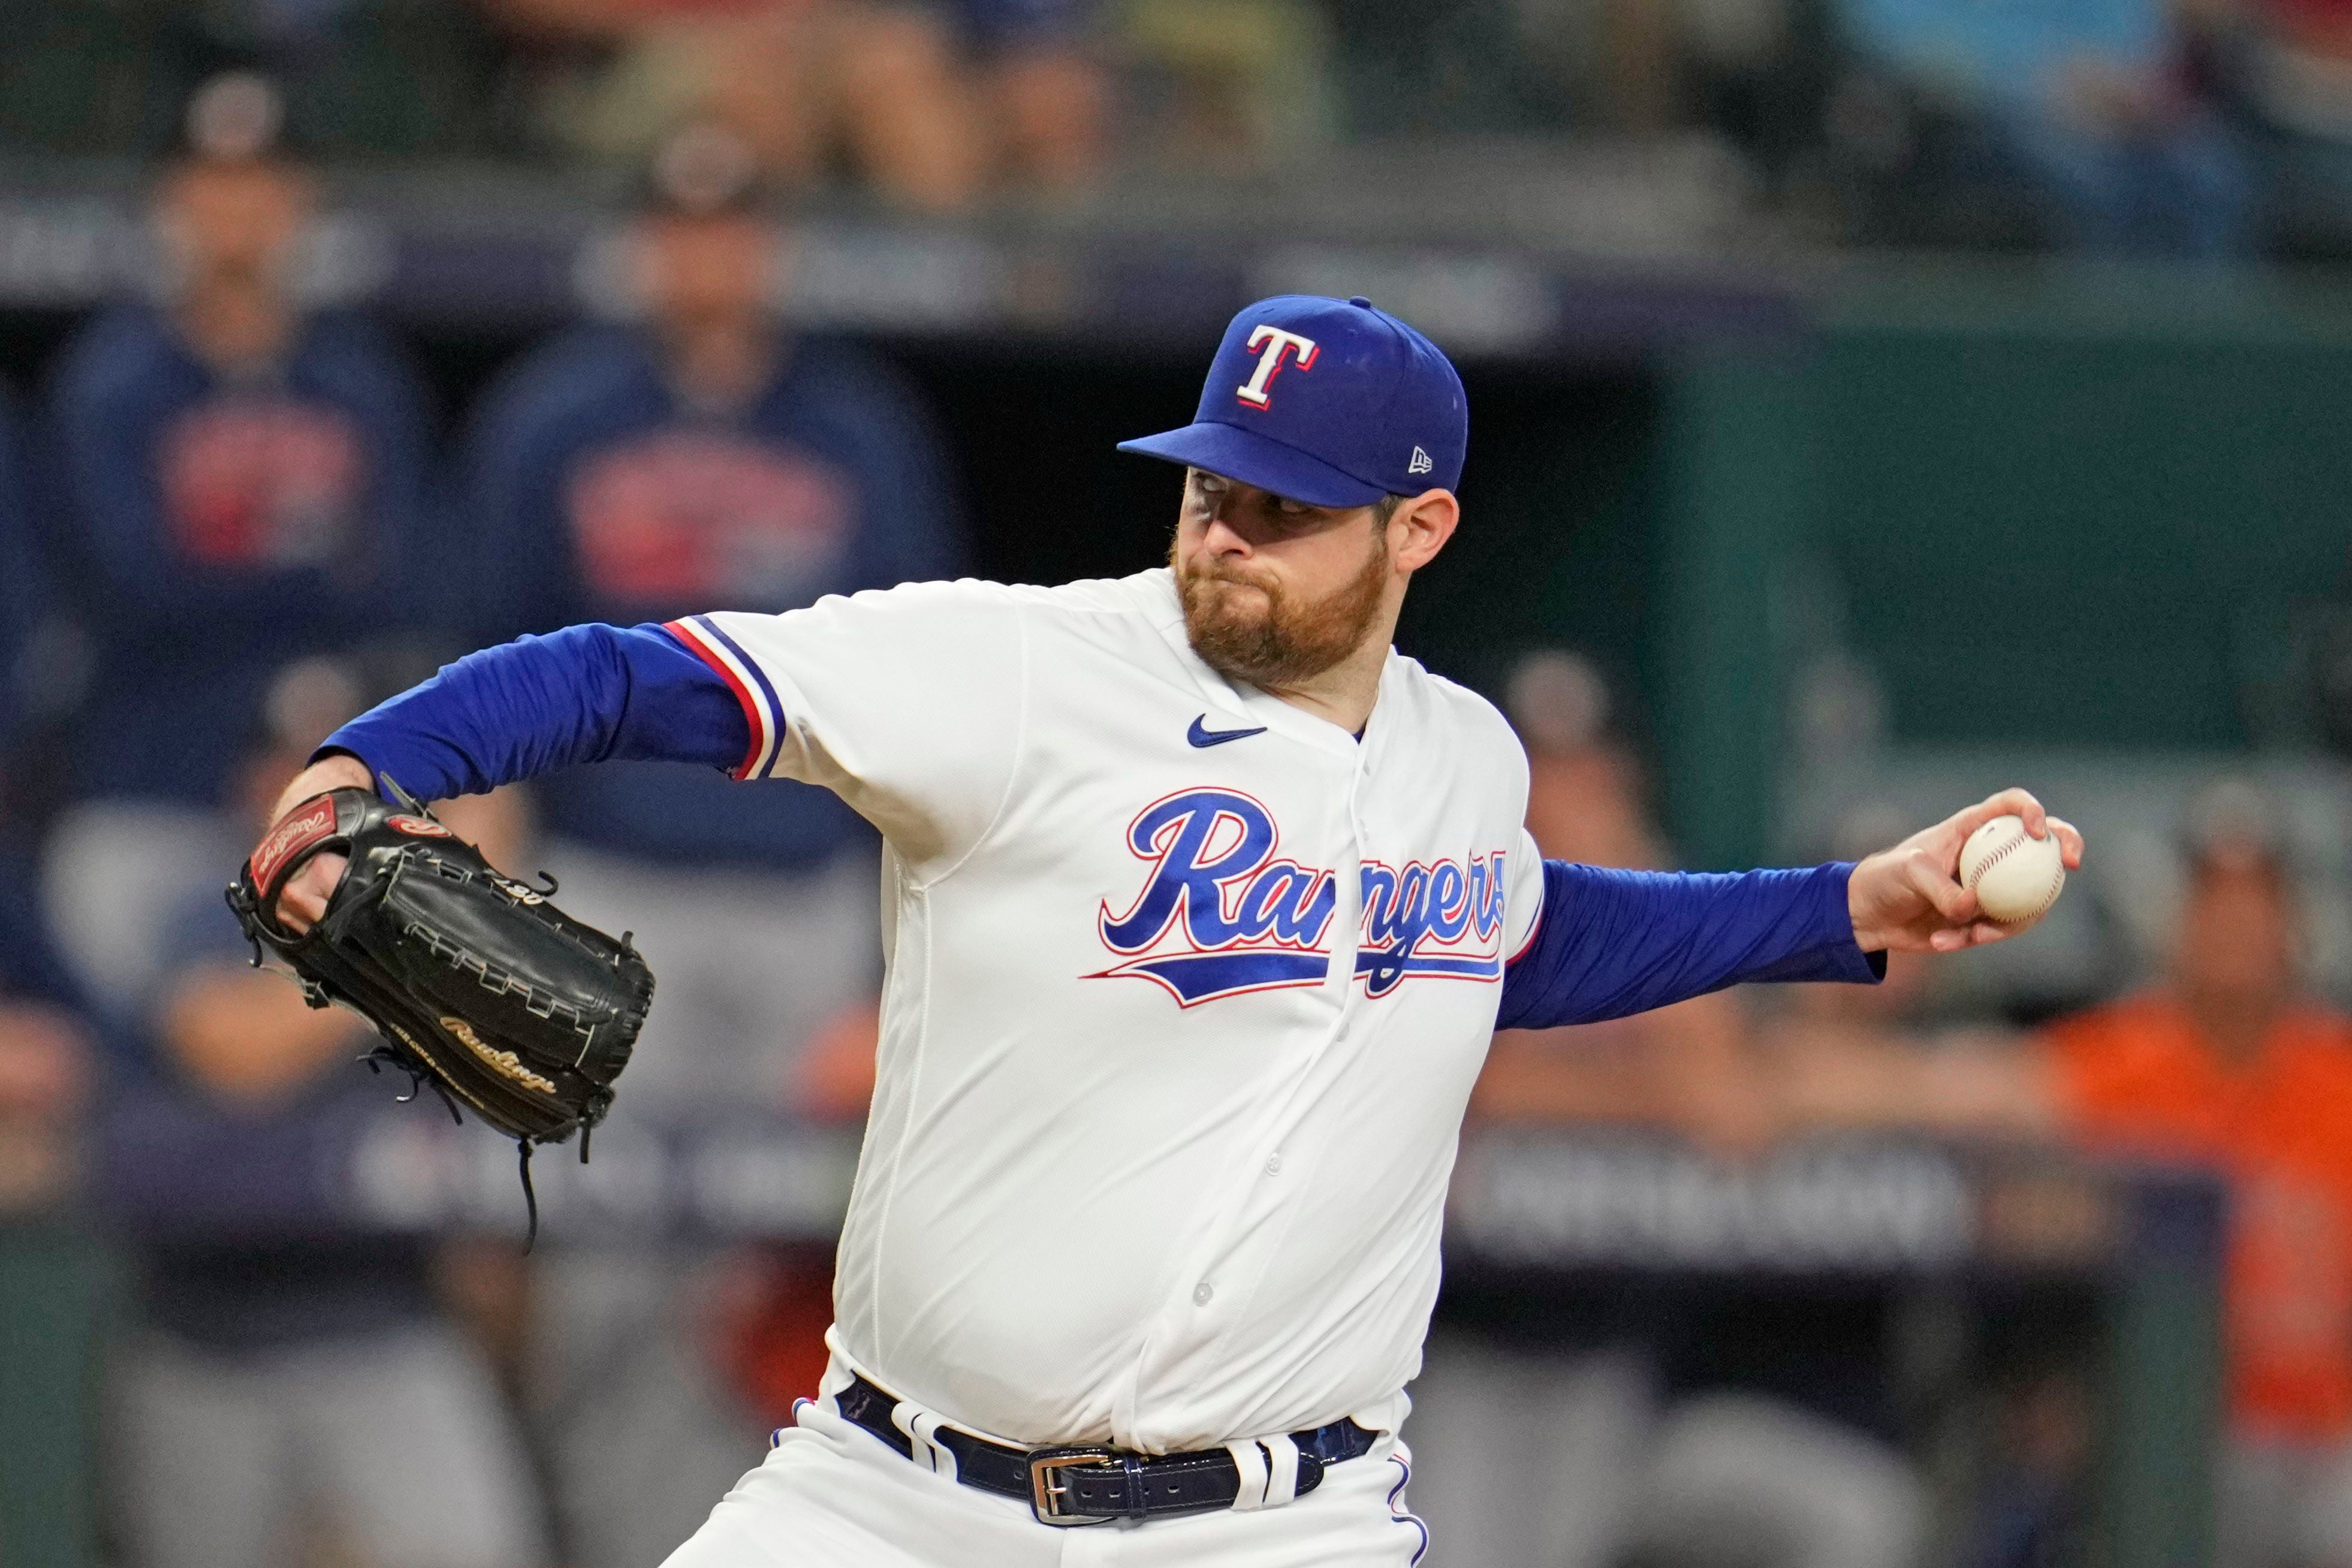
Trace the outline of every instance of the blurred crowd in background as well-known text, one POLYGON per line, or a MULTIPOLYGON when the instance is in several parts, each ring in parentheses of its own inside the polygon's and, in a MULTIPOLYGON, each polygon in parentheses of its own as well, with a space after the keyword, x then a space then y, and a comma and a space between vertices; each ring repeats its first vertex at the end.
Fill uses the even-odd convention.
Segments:
MULTIPOLYGON (((1759 205, 1885 238, 2216 256, 2327 249, 2352 221, 2352 15, 2320 0, 1960 5, 1910 0, 1535 0, 1454 5, 1236 0, 866 5, 845 0, 229 0, 202 6, 54 0, 0 47, 0 141, 12 153, 136 159, 164 266, 154 289, 83 318, 0 426, 0 1204, 11 1225, 95 1225, 128 1262, 104 1331, 100 1550, 128 1568, 344 1564, 378 1568, 645 1568, 688 1533, 822 1370, 831 1258, 823 1237, 646 1242, 562 1228, 524 1258, 505 1223, 379 1226, 286 1198, 387 1111, 354 1023, 251 967, 218 889, 320 736, 466 648, 587 619, 635 624, 715 607, 767 610, 972 567, 970 501, 926 401, 876 348, 797 330, 776 258, 779 213, 811 191, 930 213, 1111 200, 1133 169, 1304 169, 1340 142, 1445 135, 1712 139, 1749 170, 1759 205), (418 156, 525 160, 615 171, 635 320, 568 327, 505 363, 471 406, 443 417, 402 342, 365 316, 305 302, 286 263, 319 209, 320 167, 418 156)), ((2153 1160, 2211 1172, 2229 1190, 2213 1559, 2228 1568, 2338 1568, 2352 1561, 2352 1020, 2336 1009, 2284 799, 2217 772, 2163 826, 2171 890, 2141 935, 2037 1001, 2003 1005, 1900 958, 1878 989, 1721 994, 1616 1025, 1496 1038, 1470 1131, 1603 1128, 1654 1134, 1737 1169, 1811 1142, 1859 1136, 2153 1160)), ((1436 1564, 2021 1568, 2086 1561, 2102 1387, 2030 1329, 1974 1398, 1974 1442, 1958 1460, 1932 1444, 1882 1315, 1675 1280, 1591 1285, 1494 1323, 1443 1312, 1407 1436, 1436 1564)), ((627 763, 443 808, 509 871, 558 875, 574 913, 638 937, 662 988, 614 1121, 683 1126, 750 1114, 814 1133, 863 1119, 876 1026, 875 841, 830 795, 627 763)), ((1640 715, 1612 671, 1562 642, 1517 650, 1495 690, 1534 759, 1530 826, 1547 855, 1620 867, 1673 867, 1640 715)), ((1916 825, 1872 801, 1845 805, 1807 854, 1853 858, 1916 825)))
POLYGON ((1307 185, 1358 165, 1339 152, 1433 138, 1525 143, 1530 163, 1594 147, 1679 146, 1801 238, 2194 256, 2339 253, 2352 239, 2352 22, 2332 0, 2046 0, 1973 6, 1936 0, 54 0, 15 6, 0 84, 0 150, 131 159, 169 143, 185 95, 225 65, 260 66, 289 82, 304 138, 324 156, 362 163, 418 159, 517 162, 572 173, 635 166, 682 120, 709 119, 740 139, 775 185, 924 212, 1108 206, 1151 175, 1265 176, 1307 185))

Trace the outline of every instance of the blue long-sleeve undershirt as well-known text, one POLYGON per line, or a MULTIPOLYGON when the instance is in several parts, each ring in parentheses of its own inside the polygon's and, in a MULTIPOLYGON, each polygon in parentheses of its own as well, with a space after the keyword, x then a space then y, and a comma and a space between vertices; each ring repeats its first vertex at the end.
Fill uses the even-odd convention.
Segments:
MULTIPOLYGON (((480 792, 571 765, 614 760, 675 760, 733 770, 750 749, 749 720, 721 677, 660 626, 584 625, 474 653, 337 731, 320 750, 349 752, 422 800, 480 792)), ((1544 1027, 1626 1016, 1745 982, 1874 981, 1885 961, 1856 947, 1846 902, 1850 864, 1731 874, 1647 873, 1546 861, 1542 918, 1531 943, 1506 970, 1497 1028, 1544 1027)))
POLYGON ((1884 954, 1865 954, 1856 944, 1846 900, 1852 864, 1721 874, 1654 873, 1547 861, 1541 923, 1531 944, 1507 970, 1496 1028, 1547 1027, 1627 1016, 1740 984, 1820 981, 1873 983, 1884 973, 1884 954))
POLYGON ((657 624, 629 628, 591 623, 516 640, 472 654, 341 728, 320 749, 348 752, 422 801, 479 793, 575 764, 620 760, 688 762, 732 770, 749 750, 750 722, 731 690, 709 668, 657 624))

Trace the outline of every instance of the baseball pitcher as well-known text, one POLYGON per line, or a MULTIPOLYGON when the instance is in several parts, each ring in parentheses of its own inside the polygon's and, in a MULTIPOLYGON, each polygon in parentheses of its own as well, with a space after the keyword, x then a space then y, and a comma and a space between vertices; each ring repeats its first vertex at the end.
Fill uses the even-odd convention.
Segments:
MULTIPOLYGON (((1524 829, 1528 760, 1496 710, 1390 647, 1404 593, 1455 531, 1467 407, 1455 370, 1426 337, 1365 300, 1280 296, 1244 310, 1216 352, 1193 424, 1122 447, 1184 467, 1183 496, 1167 564, 1125 578, 1041 589, 963 580, 864 593, 782 615, 714 612, 659 626, 581 626, 477 653, 335 732, 285 798, 289 814, 337 788, 445 797, 609 758, 673 759, 832 789, 882 833, 886 982, 877 1093, 839 1256, 831 1366, 819 1394, 670 1562, 677 1568, 1124 1568, 1413 1563, 1427 1536, 1403 1502, 1409 1457, 1398 1435, 1439 1280, 1441 1215, 1461 1116, 1493 1032, 1610 1019, 1745 982, 1874 981, 1888 950, 1948 952, 2005 936, 1954 878, 1961 841, 1980 823, 2011 813, 2079 864, 2080 836, 2010 790, 1859 863, 1731 875, 1646 875, 1541 861, 1524 829)), ((329 911, 344 859, 320 852, 266 890, 291 931, 329 911)))

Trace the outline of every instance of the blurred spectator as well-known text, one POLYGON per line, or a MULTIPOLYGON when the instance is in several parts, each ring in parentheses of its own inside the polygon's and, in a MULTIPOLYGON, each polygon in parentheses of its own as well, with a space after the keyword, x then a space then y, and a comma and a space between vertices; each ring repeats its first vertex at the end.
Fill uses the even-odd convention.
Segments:
MULTIPOLYGON (((2187 846, 2188 883, 2163 982, 2139 994, 2050 1026, 2037 1051, 2020 1053, 1987 1034, 1904 1050, 1866 993, 1816 998, 1778 1027, 1779 1068, 1797 1114, 1826 1124, 1905 1126, 1945 1132, 2057 1133, 2109 1153, 2212 1166, 2231 1184, 2232 1200, 2224 1290, 2229 1415, 2217 1480, 2217 1568, 2319 1568, 2352 1561, 2352 1019, 2320 1005, 2301 982, 2304 922, 2273 805, 2244 786, 2223 785, 2193 807, 2187 846)), ((2009 1452, 2018 1463, 1981 1525, 1987 1541, 2030 1542, 2063 1527, 2075 1500, 2052 1486, 2061 1470, 2040 1447, 2080 1447, 2081 1415, 2063 1408, 2076 1394, 2059 1383, 2020 1390, 2009 1415, 2024 1436, 2009 1452)), ((1909 971, 1895 965, 1875 1005, 1899 1007, 1909 971)))
POLYGON ((2220 1568, 2314 1568, 2352 1562, 2352 1019, 2323 1007, 2303 989, 2297 969, 2305 937, 2296 893, 2265 803, 2234 787, 2206 798, 2191 821, 2189 885, 2164 983, 2144 993, 2053 1026, 2047 1037, 2057 1113, 2075 1135, 2094 1146, 2142 1156, 2210 1163, 2227 1176, 2233 1196, 2225 1283, 2225 1336, 2230 1416, 2218 1481, 2220 1568))
MULTIPOLYGON (((1894 953, 1879 986, 1790 985, 1759 999, 1753 1043, 1755 1070, 1784 1127, 1805 1135, 1896 1131, 1930 1137, 2019 1142, 2045 1138, 2055 1129, 2046 1066, 2024 1038, 2008 1028, 1980 1024, 1930 1028, 1926 1021, 1935 965, 1923 955, 1894 953)), ((2088 1394, 2072 1368, 2043 1364, 2003 1383, 1992 1395, 1992 1429, 1980 1470, 1962 1500, 1960 1568, 2045 1568, 2077 1560, 2090 1468, 2088 1394)), ((1902 836, 1901 816, 1864 808, 1842 826, 1834 858, 1852 860, 1902 836)))
POLYGON ((875 1089, 879 1032, 879 1003, 878 999, 845 1007, 822 1029, 794 1067, 784 1090, 784 1100, 807 1120, 820 1123, 856 1123, 864 1121, 875 1089))
MULTIPOLYGON (((960 557, 959 522, 938 437, 909 394, 878 363, 845 345, 795 334, 780 316, 790 249, 757 196, 756 169, 739 142, 700 126, 664 147, 630 237, 646 313, 642 325, 575 330, 527 357, 487 403, 470 436, 469 466, 488 630, 499 637, 589 620, 641 622, 723 607, 782 612, 836 594, 951 574, 960 557)), ((871 1010, 878 967, 873 837, 832 795, 790 783, 736 784, 706 770, 660 763, 611 763, 545 781, 551 864, 576 915, 635 935, 660 977, 662 999, 639 1046, 613 1137, 632 1122, 803 1109, 801 1062, 808 1045, 845 1009, 871 1010)), ((771 1420, 745 1402, 707 1286, 738 1301, 743 1261, 680 1254, 551 1257, 548 1292, 561 1323, 556 1387, 567 1512, 589 1568, 655 1562, 692 1531, 771 1420)))
MULTIPOLYGON (((1750 1077, 1742 1002, 1727 993, 1612 1023, 1551 1031, 1507 1031, 1496 1036, 1472 1100, 1472 1115, 1488 1121, 1644 1122, 1667 1128, 1718 1148, 1747 1153, 1768 1142, 1773 1132, 1769 1098, 1750 1077)), ((1579 656, 1548 651, 1523 659, 1511 677, 1506 705, 1530 756, 1528 826, 1547 858, 1624 868, 1658 869, 1667 865, 1667 852, 1651 819, 1643 772, 1631 750, 1611 729, 1611 697, 1601 673, 1579 656)))
POLYGON ((400 649, 454 592, 421 595, 418 564, 438 548, 427 422, 420 384, 382 339, 355 317, 307 308, 298 283, 314 195, 310 176, 282 147, 277 95, 257 77, 216 79, 189 104, 185 145, 154 185, 151 208, 168 271, 163 302, 125 304, 100 313, 69 344, 54 380, 47 414, 60 493, 48 520, 64 587, 87 633, 91 667, 73 774, 90 799, 58 823, 45 867, 53 926, 102 1006, 137 1006, 156 958, 155 907, 127 912, 107 889, 229 865, 244 847, 219 841, 215 805, 231 787, 240 742, 278 666, 307 652, 400 649))
POLYGON ((430 434, 421 385, 387 343, 356 318, 307 310, 298 287, 299 265, 315 196, 310 174, 283 149, 276 93, 257 78, 233 75, 209 83, 189 107, 185 145, 154 186, 152 213, 168 271, 164 300, 106 310, 77 334, 56 376, 48 413, 62 473, 58 548, 93 639, 96 665, 80 773, 96 794, 212 805, 226 788, 240 734, 273 670, 292 656, 354 644, 431 616, 408 571, 431 546, 430 434))
POLYGON ((2222 258, 2249 248, 2253 214, 2249 172, 2237 140, 2209 100, 2191 59, 2189 18, 2163 0, 2039 0, 2032 5, 1979 7, 1942 0, 1837 0, 1836 11, 1849 37, 1874 65, 1892 71, 1927 103, 1972 123, 2012 177, 2022 181, 2054 239, 2086 251, 2222 258))
MULTIPOLYGON (((1414 1495, 1452 1562, 1599 1568, 1627 1562, 1872 1568, 1908 1562, 1925 1539, 1924 1491, 1903 1455, 1853 1417, 1877 1404, 1880 1382, 1830 1332, 1781 1335, 1758 1326, 1767 1314, 1735 1286, 1705 1292, 1627 1285, 1556 1318, 1551 1327, 1575 1348, 1524 1348, 1458 1332, 1433 1335, 1406 1433, 1418 1458, 1414 1495)), ((1497 1035, 1472 1102, 1472 1120, 1643 1127, 1680 1134, 1735 1160, 1757 1153, 1783 1130, 1776 1083, 1752 1040, 1742 1001, 1727 992, 1612 1025, 1497 1035)), ((1530 826, 1547 857, 1654 868, 1665 860, 1632 752, 1611 730, 1607 685, 1584 659, 1549 652, 1524 660, 1511 678, 1507 708, 1531 755, 1530 826)))
MULTIPOLYGON (((2054 1127, 2044 1065, 2022 1036, 2008 1028, 1985 1022, 1931 1028, 1927 1022, 1936 966, 1921 955, 1890 953, 1884 981, 1877 986, 1790 986, 1759 998, 1760 1015, 1755 1038, 1759 1068, 1788 1126, 1811 1131, 1899 1129, 1925 1134, 2022 1140, 2045 1138, 2054 1127)), ((1835 830, 1831 858, 1856 861, 1908 832, 1903 813, 1874 805, 1851 811, 1835 830)))
MULTIPOLYGON (((1326 79, 1335 30, 1326 8, 1305 0, 1164 0, 1122 9, 1118 41, 1129 85, 1127 110, 1139 151, 1152 162, 1186 174, 1243 174, 1327 140, 1330 128, 1326 79)), ((1379 82, 1360 96, 1381 132, 1412 128, 1393 119, 1398 104, 1420 102, 1413 91, 1379 82)), ((1370 34, 1378 56, 1379 22, 1359 0, 1348 31, 1350 40, 1370 34)), ((1427 65, 1426 54, 1410 57, 1427 65)))
POLYGON ((1098 171, 1105 149, 1109 84, 1085 47, 1091 6, 1084 0, 948 0, 921 5, 852 0, 710 0, 687 6, 662 0, 483 0, 494 16, 528 42, 602 47, 611 58, 603 67, 560 71, 545 105, 551 130, 574 148, 609 158, 640 158, 681 121, 716 121, 743 141, 767 172, 795 187, 813 183, 838 155, 888 199, 934 212, 967 206, 1000 177, 1020 189, 1079 184, 1098 171))
POLYGON ((267 70, 288 94, 289 119, 303 129, 305 143, 320 158, 474 157, 521 149, 512 92, 505 89, 506 51, 488 23, 460 0, 205 0, 205 4, 162 6, 159 70, 149 93, 175 103, 205 77, 235 63, 267 70))
POLYGON ((1527 656, 1511 670, 1505 706, 1528 751, 1531 778, 1528 826, 1547 856, 1594 865, 1656 869, 1665 858, 1645 804, 1646 782, 1638 760, 1612 729, 1612 702, 1607 683, 1597 668, 1579 655, 1549 650, 1527 656))
POLYGON ((2022 1139, 2048 1134, 2052 1126, 2043 1066, 2011 1031, 1985 1026, 1928 1031, 1917 1023, 1932 967, 1920 954, 1889 954, 1885 981, 1878 987, 1790 986, 1779 1005, 1759 1023, 1756 1043, 1780 1115, 1790 1126, 1812 1131, 1901 1128, 1927 1134, 2001 1135, 2022 1139))
MULTIPOLYGON (((527 1568, 550 1561, 533 1475, 484 1356, 455 1326, 436 1296, 431 1240, 351 1226, 331 1210, 335 1181, 320 1171, 390 1099, 390 1089, 352 1064, 368 1045, 364 1026, 341 1009, 312 1010, 282 975, 252 969, 248 947, 221 902, 215 875, 199 885, 148 889, 175 910, 171 945, 144 1022, 156 1048, 114 1117, 109 1180, 141 1246, 144 1289, 141 1330, 117 1360, 113 1493, 131 1561, 147 1568, 245 1568, 292 1561, 347 1560, 394 1568, 527 1568)), ((238 765, 229 826, 249 844, 318 735, 317 714, 266 729, 238 765)), ((446 818, 498 864, 515 866, 524 823, 512 791, 450 805, 446 818)))
POLYGON ((2244 0, 2229 66, 2240 105, 2259 133, 2258 150, 2290 239, 2314 241, 2338 252, 2352 243, 2352 8, 2339 0, 2244 0))
POLYGON ((1521 0, 1514 7, 1528 48, 1566 88, 1581 121, 1628 132, 1655 135, 1687 123, 1705 89, 1755 75, 1780 52, 1790 28, 1790 6, 1782 0, 1521 0))
MULTIPOLYGON (((777 316, 788 252, 761 206, 739 145, 717 132, 694 132, 667 149, 634 232, 648 316, 641 328, 582 328, 529 355, 488 401, 472 431, 469 461, 489 629, 501 636, 589 620, 652 621, 718 607, 782 611, 838 593, 950 574, 960 559, 959 520, 937 435, 909 394, 877 363, 846 345, 793 334, 777 316)), ((664 1000, 632 1075, 637 1110, 774 1102, 788 1058, 840 1007, 867 999, 875 965, 870 834, 832 795, 792 784, 740 785, 704 770, 658 763, 607 764, 548 781, 549 824, 565 842, 553 855, 585 918, 633 928, 662 975, 664 1000)))
MULTIPOLYGON (((830 1242, 782 1244, 748 1250, 726 1277, 714 1316, 718 1358, 744 1403, 774 1425, 788 1420, 797 1400, 815 1391, 831 1354, 824 1337, 833 1324, 834 1247, 830 1242)), ((822 1028, 781 1085, 780 1100, 811 1126, 863 1122, 875 1089, 880 1020, 878 997, 847 1005, 822 1028)))
POLYGON ((12 408, 0 402, 0 1216, 47 1208, 70 1195, 76 1187, 83 1112, 96 1063, 85 993, 53 946, 37 895, 41 882, 32 851, 38 826, 17 812, 28 791, 25 775, 41 765, 34 752, 35 723, 56 696, 38 685, 59 673, 38 666, 47 586, 37 558, 28 456, 12 408))
POLYGON ((54 1208, 76 1191, 82 1139, 82 1114, 97 1063, 79 990, 50 948, 32 891, 37 884, 22 857, 0 847, 0 1217, 54 1208))

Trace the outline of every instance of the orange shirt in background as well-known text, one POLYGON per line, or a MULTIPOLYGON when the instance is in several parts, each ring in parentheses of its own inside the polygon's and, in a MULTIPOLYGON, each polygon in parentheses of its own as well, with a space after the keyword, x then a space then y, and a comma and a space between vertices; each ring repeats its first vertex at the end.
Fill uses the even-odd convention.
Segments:
POLYGON ((2333 1440, 2352 1430, 2352 1020, 2311 1006, 2295 1007, 2278 1019, 2254 1062, 2232 1068, 2207 1045, 2179 1002, 2158 991, 2062 1021, 2048 1031, 2063 1118, 2083 1141, 2099 1149, 2210 1164, 2230 1181, 2231 1203, 2225 1286, 2229 1390, 2234 1426, 2250 1434, 2296 1440, 2333 1440))

